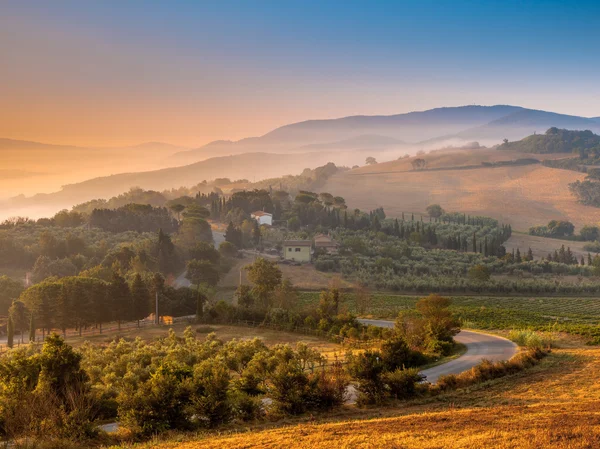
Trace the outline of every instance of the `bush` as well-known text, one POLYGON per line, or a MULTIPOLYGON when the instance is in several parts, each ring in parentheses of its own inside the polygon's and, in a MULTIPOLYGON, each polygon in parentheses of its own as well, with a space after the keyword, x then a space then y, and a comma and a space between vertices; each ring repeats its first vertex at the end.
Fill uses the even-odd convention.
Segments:
POLYGON ((509 339, 521 347, 525 347, 531 349, 545 349, 552 347, 553 343, 553 337, 548 333, 542 333, 529 330, 512 330, 509 334, 509 339))
POLYGON ((484 360, 470 370, 457 375, 448 375, 440 377, 436 385, 432 387, 432 391, 443 391, 451 389, 461 388, 478 383, 516 373, 533 366, 549 353, 540 349, 532 349, 527 351, 519 353, 507 361, 492 362, 488 360, 484 360))
POLYGON ((331 368, 327 370, 320 370, 315 373, 309 375, 309 385, 310 391, 307 400, 309 409, 323 410, 330 409, 343 404, 347 393, 347 388, 349 384, 349 378, 342 368, 341 364, 337 363, 331 368))
POLYGON ((418 368, 409 368, 407 369, 397 369, 394 371, 385 373, 383 376, 383 380, 389 390, 392 397, 396 399, 408 399, 417 395, 417 385, 424 380, 424 376, 420 373, 418 368))

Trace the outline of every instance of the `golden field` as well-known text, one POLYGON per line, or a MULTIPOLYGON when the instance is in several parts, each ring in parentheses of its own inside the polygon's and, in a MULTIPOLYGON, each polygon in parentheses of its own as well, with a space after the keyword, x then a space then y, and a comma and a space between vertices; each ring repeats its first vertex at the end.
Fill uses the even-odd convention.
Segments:
POLYGON ((377 409, 360 410, 350 405, 342 410, 314 417, 306 416, 280 423, 251 425, 241 428, 232 428, 221 433, 179 437, 179 442, 165 442, 157 441, 137 446, 146 449, 237 449, 256 448, 321 449, 334 447, 343 448, 403 448, 445 449, 494 448, 504 449, 533 448, 600 448, 600 349, 571 341, 565 342, 538 365, 520 374, 434 397, 377 409))
POLYGON ((355 169, 332 177, 321 190, 342 195, 351 208, 371 209, 382 206, 390 217, 399 216, 402 212, 421 214, 427 204, 437 203, 447 210, 494 217, 504 223, 511 224, 515 230, 525 231, 531 226, 545 224, 552 219, 572 221, 579 229, 582 225, 600 222, 600 209, 579 204, 568 188, 568 184, 585 178, 584 174, 573 171, 554 169, 538 165, 491 167, 481 167, 481 162, 496 162, 500 160, 512 160, 523 157, 542 159, 545 155, 525 155, 513 152, 492 150, 466 150, 452 153, 443 152, 433 153, 423 156, 428 162, 428 167, 438 170, 412 171, 410 158, 355 169), (476 168, 456 168, 466 166, 479 166, 476 168))

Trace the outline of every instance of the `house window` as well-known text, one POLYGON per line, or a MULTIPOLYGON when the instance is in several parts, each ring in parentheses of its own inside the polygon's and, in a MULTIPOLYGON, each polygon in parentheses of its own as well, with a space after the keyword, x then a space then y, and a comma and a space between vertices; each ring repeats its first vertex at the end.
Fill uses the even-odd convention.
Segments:
POLYGON ((295 252, 301 252, 301 248, 295 248, 295 252))
POLYGON ((288 248, 288 252, 292 252, 292 248, 288 248))

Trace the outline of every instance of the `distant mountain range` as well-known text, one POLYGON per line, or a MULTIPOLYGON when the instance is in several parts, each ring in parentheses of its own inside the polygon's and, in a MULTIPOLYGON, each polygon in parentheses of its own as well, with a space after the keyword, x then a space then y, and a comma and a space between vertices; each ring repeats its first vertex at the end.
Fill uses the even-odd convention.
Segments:
POLYGON ((312 168, 330 162, 345 165, 364 164, 365 156, 372 156, 381 161, 396 159, 406 153, 413 154, 422 149, 427 150, 466 146, 475 148, 474 142, 489 146, 501 144, 504 139, 515 141, 535 133, 542 134, 551 127, 600 133, 600 117, 589 118, 555 113, 508 105, 447 107, 387 116, 353 116, 335 119, 309 120, 280 127, 262 136, 242 139, 238 141, 215 141, 194 150, 164 143, 152 142, 117 148, 88 148, 64 145, 53 145, 0 138, 0 154, 4 170, 10 170, 11 177, 0 178, 0 190, 5 198, 20 193, 57 192, 30 198, 33 203, 52 201, 68 207, 80 201, 119 194, 133 186, 155 189, 189 186, 219 177, 261 179, 288 174, 298 174, 305 168, 312 168))
POLYGON ((503 139, 517 140, 534 133, 542 133, 551 127, 600 132, 600 118, 588 118, 506 105, 474 106, 448 107, 388 116, 354 116, 335 119, 305 121, 280 127, 262 136, 243 139, 236 141, 215 141, 196 149, 177 153, 170 159, 179 164, 190 163, 217 155, 229 155, 255 151, 262 151, 284 153, 311 150, 350 150, 354 149, 371 150, 414 148, 436 149, 447 145, 478 141, 483 145, 499 145, 503 139))
MULTIPOLYGON (((135 186, 158 191, 185 186, 192 187, 206 180, 213 180, 217 178, 244 179, 255 181, 282 176, 288 174, 299 174, 306 168, 315 168, 326 164, 335 155, 330 152, 316 152, 312 153, 278 154, 272 153, 247 153, 238 155, 217 157, 180 167, 173 167, 150 171, 126 173, 99 177, 76 183, 63 186, 59 191, 52 193, 41 193, 28 198, 19 196, 0 204, 0 213, 4 208, 11 211, 10 215, 19 215, 22 209, 53 205, 55 211, 65 207, 69 209, 74 205, 96 198, 109 198, 120 194, 135 186)), ((355 163, 364 162, 365 156, 361 153, 357 153, 355 163)))

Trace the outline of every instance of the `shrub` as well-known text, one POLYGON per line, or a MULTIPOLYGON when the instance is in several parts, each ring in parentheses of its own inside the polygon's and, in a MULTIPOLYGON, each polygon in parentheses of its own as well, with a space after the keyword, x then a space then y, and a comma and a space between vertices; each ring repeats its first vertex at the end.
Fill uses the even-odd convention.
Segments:
POLYGON ((517 345, 531 349, 543 349, 552 347, 553 343, 553 337, 548 333, 542 333, 529 330, 512 330, 509 334, 509 339, 517 344, 517 345))
POLYGON ((418 368, 409 368, 407 369, 397 369, 394 371, 388 372, 383 375, 383 380, 389 390, 392 397, 396 399, 409 399, 417 395, 417 384, 423 381, 424 377, 420 372, 418 368))

